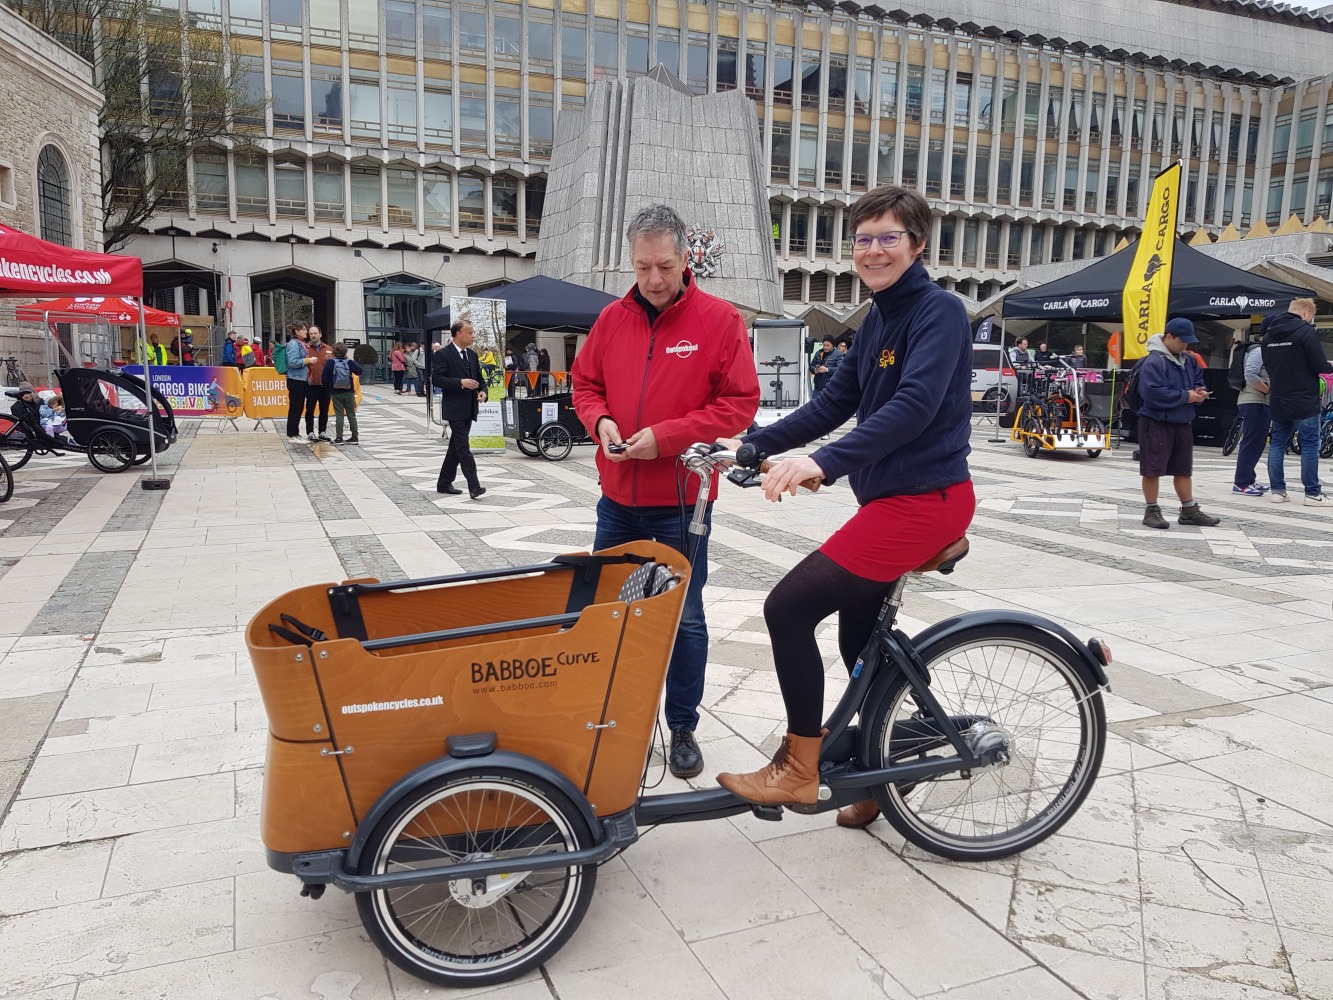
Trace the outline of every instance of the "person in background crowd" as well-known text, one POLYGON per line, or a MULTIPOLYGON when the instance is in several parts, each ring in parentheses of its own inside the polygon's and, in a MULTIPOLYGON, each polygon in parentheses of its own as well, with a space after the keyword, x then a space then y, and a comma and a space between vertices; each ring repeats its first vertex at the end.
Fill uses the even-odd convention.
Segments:
POLYGON ((406 368, 406 358, 402 342, 396 340, 392 347, 390 355, 390 365, 393 381, 395 394, 402 395, 406 368))
POLYGON ((262 340, 258 339, 248 341, 254 356, 256 366, 263 367, 266 359, 262 340))
POLYGON ((176 360, 176 364, 184 366, 194 366, 192 331, 189 327, 185 329, 172 340, 169 350, 176 360))
POLYGON ((249 338, 241 335, 238 340, 239 367, 243 370, 248 368, 255 367, 258 363, 254 350, 249 338))
POLYGON ((1333 373, 1333 367, 1325 355, 1313 322, 1316 312, 1315 301, 1309 298, 1292 299, 1287 312, 1265 319, 1262 353, 1263 363, 1269 374, 1271 390, 1269 395, 1272 427, 1268 457, 1271 503, 1289 502, 1285 480, 1284 455, 1294 432, 1298 436, 1301 453, 1300 465, 1305 505, 1333 505, 1324 492, 1318 474, 1320 423, 1319 376, 1333 373))
POLYGON ((1238 449, 1232 493, 1247 496, 1263 496, 1269 488, 1256 482, 1256 466, 1269 436, 1271 421, 1270 415, 1268 374, 1263 365, 1261 342, 1263 326, 1248 344, 1237 344, 1234 349, 1244 351, 1244 386, 1238 393, 1237 408, 1242 421, 1242 434, 1238 449))
POLYGON ((437 492, 457 496, 463 492, 453 484, 460 468, 467 484, 469 496, 475 501, 487 491, 479 482, 475 460, 470 450, 469 434, 471 425, 479 413, 479 403, 487 398, 479 360, 471 348, 474 336, 472 324, 460 318, 451 324, 451 344, 441 350, 433 376, 434 383, 442 390, 441 417, 448 422, 450 437, 437 481, 437 492))
POLYGON ((235 331, 228 330, 225 336, 222 348, 222 365, 225 366, 240 368, 240 361, 235 331))
POLYGON ((424 378, 426 367, 424 347, 419 342, 413 342, 406 356, 406 361, 409 367, 409 372, 414 366, 415 370, 413 377, 413 387, 416 395, 423 398, 426 394, 425 387, 426 379, 424 378))
POLYGON ((486 346, 479 354, 479 359, 487 385, 489 385, 494 375, 497 366, 497 362, 494 350, 490 346, 486 346))
POLYGON ((1059 357, 1057 353, 1049 349, 1047 342, 1039 342, 1038 348, 1034 359, 1037 364, 1048 365, 1054 365, 1059 357))
POLYGON ((1142 403, 1138 409, 1139 462, 1145 506, 1144 525, 1159 529, 1170 528, 1158 505, 1159 484, 1161 476, 1170 475, 1181 504, 1178 523, 1182 525, 1216 526, 1221 520, 1203 512, 1193 497, 1192 484, 1193 421, 1196 406, 1208 398, 1201 374, 1187 348, 1198 340, 1192 322, 1182 316, 1168 320, 1163 334, 1155 335, 1148 340, 1148 353, 1137 365, 1137 381, 1142 403))
POLYGON ((1033 359, 1028 350, 1028 342, 1025 338, 1021 338, 1010 349, 1011 364, 1017 368, 1029 368, 1033 363, 1033 359))
MULTIPOLYGON (((146 341, 147 352, 146 357, 147 363, 153 366, 166 366, 168 362, 166 346, 160 344, 157 332, 149 332, 146 341)), ((140 362, 144 364, 145 356, 141 349, 140 354, 140 362)))
POLYGON ((42 401, 39 409, 42 429, 52 438, 67 448, 72 443, 66 438, 67 426, 67 419, 63 397, 59 394, 54 394, 42 401))
POLYGON ((308 354, 308 326, 303 322, 298 322, 288 327, 288 338, 283 347, 286 353, 286 379, 289 401, 286 428, 288 440, 299 440, 300 421, 309 387, 309 366, 315 362, 308 354))
POLYGON ((42 422, 42 403, 37 399, 35 391, 31 383, 23 381, 14 390, 8 390, 6 394, 11 395, 14 401, 11 407, 11 414, 27 428, 31 429, 33 433, 40 434, 49 439, 50 447, 55 448, 60 446, 60 442, 51 437, 46 432, 42 422))
POLYGON ((825 336, 822 341, 820 350, 815 354, 809 367, 809 371, 812 377, 812 391, 817 394, 824 389, 832 378, 842 360, 842 354, 837 350, 832 336, 825 336))
POLYGON ((1085 369, 1087 366, 1087 359, 1084 352, 1084 346, 1081 344, 1075 344, 1072 350, 1072 354, 1068 356, 1064 359, 1069 366, 1075 369, 1085 369))
POLYGON ((332 349, 322 340, 322 332, 318 326, 312 324, 309 328, 308 356, 310 361, 308 371, 310 380, 305 403, 305 422, 308 441, 330 441, 327 431, 331 399, 330 386, 322 379, 325 366, 333 357, 332 349), (314 420, 316 409, 318 407, 318 434, 316 434, 314 420))
POLYGON ((538 383, 538 394, 545 395, 550 392, 550 379, 551 361, 549 353, 545 348, 538 349, 538 370, 540 373, 538 383))
POLYGON ((512 347, 507 347, 505 351, 504 366, 506 374, 507 388, 507 395, 513 397, 516 391, 517 375, 519 369, 517 357, 512 347))
MULTIPOLYGON (((678 503, 676 456, 690 444, 742 433, 758 412, 759 383, 745 323, 734 306, 703 291, 689 270, 685 223, 673 209, 661 204, 645 207, 631 218, 625 232, 636 283, 623 297, 602 309, 572 367, 573 401, 579 420, 600 445, 596 458, 603 497, 598 501, 594 551, 638 540, 657 540, 693 557, 691 575, 667 675, 664 711, 671 734, 668 763, 675 777, 694 777, 705 765, 695 735, 704 685, 709 639, 702 594, 708 573, 708 533, 689 542, 678 503), (691 344, 690 351, 672 351, 675 344, 691 344)), ((691 482, 682 502, 693 504, 697 483, 691 482)), ((706 509, 705 523, 711 523, 711 501, 706 509)), ((707 499, 716 497, 716 478, 707 499)))
POLYGON ((335 416, 335 444, 359 444, 356 412, 357 408, 353 376, 359 377, 363 376, 363 369, 355 360, 349 357, 347 345, 340 342, 333 347, 333 359, 324 367, 330 385, 332 406, 335 416), (350 436, 344 443, 343 428, 345 415, 350 429, 350 436))
POLYGON ((404 367, 403 380, 403 394, 412 395, 417 393, 420 379, 420 370, 415 357, 417 346, 415 342, 405 343, 402 351, 404 367))

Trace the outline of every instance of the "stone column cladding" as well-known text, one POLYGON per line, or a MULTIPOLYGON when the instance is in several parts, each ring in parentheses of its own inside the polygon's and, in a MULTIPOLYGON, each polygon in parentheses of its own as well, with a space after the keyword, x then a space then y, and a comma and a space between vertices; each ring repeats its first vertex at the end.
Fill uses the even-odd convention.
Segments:
POLYGON ((648 204, 665 203, 677 211, 689 226, 710 229, 726 244, 717 275, 700 281, 700 288, 747 309, 774 315, 781 313, 781 291, 772 248, 764 153, 759 147, 757 117, 751 102, 740 90, 695 97, 678 80, 659 68, 651 77, 596 82, 583 109, 560 112, 537 251, 537 272, 621 295, 634 280, 623 230, 628 219, 648 204))

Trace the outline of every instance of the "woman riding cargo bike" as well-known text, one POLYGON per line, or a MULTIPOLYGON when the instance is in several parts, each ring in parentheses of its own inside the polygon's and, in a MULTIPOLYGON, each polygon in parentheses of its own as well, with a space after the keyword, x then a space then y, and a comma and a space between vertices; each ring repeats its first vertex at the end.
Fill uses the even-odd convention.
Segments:
POLYGON ((388 958, 417 977, 452 986, 476 987, 509 980, 548 960, 574 933, 590 902, 599 868, 655 825, 752 814, 762 821, 843 808, 842 825, 866 826, 877 807, 909 842, 949 859, 984 860, 1009 856, 1046 839, 1075 813, 1094 783, 1107 739, 1101 692, 1111 653, 1099 639, 1082 642, 1061 625, 1020 610, 962 612, 909 637, 893 624, 910 572, 950 572, 965 553, 973 502, 966 464, 971 350, 963 311, 930 281, 918 260, 930 222, 925 201, 902 188, 880 188, 853 206, 854 260, 876 303, 827 391, 788 418, 739 442, 695 443, 678 460, 700 483, 686 537, 704 534, 711 482, 720 469, 735 486, 761 486, 769 498, 847 476, 863 505, 849 522, 777 585, 765 606, 790 730, 773 762, 752 774, 723 774, 720 787, 646 795, 644 783, 665 676, 691 575, 690 558, 659 542, 638 541, 540 564, 418 580, 306 586, 271 601, 251 620, 246 637, 270 724, 261 825, 270 867, 298 876, 303 894, 319 899, 328 883, 354 893, 366 933, 388 958), (822 664, 813 629, 838 610, 839 646, 852 674, 841 700, 822 724, 822 664), (766 462, 762 452, 801 445, 838 426, 856 412, 859 427, 810 455, 766 462))

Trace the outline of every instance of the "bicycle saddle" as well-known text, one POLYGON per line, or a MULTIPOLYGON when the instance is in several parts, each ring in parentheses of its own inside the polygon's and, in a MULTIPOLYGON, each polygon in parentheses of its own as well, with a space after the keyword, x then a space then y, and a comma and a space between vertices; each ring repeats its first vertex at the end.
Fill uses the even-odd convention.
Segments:
POLYGON ((966 557, 970 547, 968 539, 964 536, 948 545, 928 561, 917 567, 913 572, 924 573, 938 570, 942 574, 950 574, 961 560, 966 557))

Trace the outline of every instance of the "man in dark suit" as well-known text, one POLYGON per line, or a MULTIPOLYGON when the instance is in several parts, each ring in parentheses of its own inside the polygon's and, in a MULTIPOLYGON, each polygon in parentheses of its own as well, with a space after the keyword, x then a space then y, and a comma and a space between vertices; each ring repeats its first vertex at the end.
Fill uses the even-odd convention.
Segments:
POLYGON ((451 326, 451 343, 441 348, 432 360, 432 380, 434 385, 442 390, 441 415, 449 424, 450 438, 437 483, 437 492, 457 496, 463 492, 452 484, 460 466, 467 482, 469 496, 475 500, 487 492, 478 480, 475 460, 470 452, 469 437, 470 425, 478 416, 480 402, 487 399, 478 355, 470 349, 474 338, 472 325, 464 320, 456 320, 451 326))

